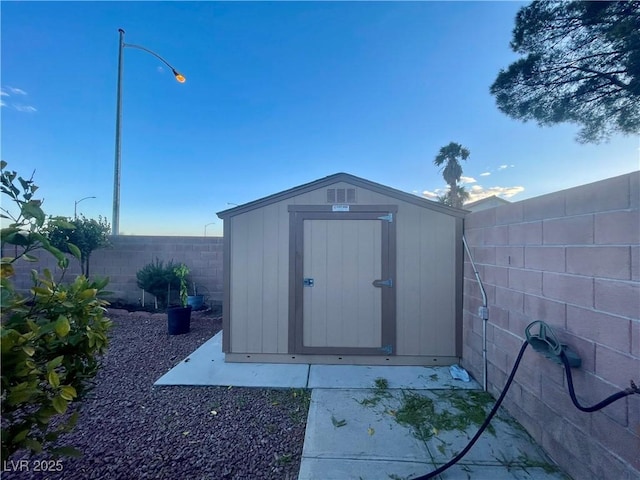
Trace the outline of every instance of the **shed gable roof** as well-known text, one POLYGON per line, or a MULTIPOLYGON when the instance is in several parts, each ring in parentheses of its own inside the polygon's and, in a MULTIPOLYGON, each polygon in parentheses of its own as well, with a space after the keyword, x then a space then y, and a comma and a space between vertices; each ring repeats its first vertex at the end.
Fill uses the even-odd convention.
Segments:
POLYGON ((409 203, 448 215, 458 217, 464 217, 467 212, 463 210, 451 207, 374 182, 346 173, 337 173, 332 175, 253 201, 217 213, 219 218, 224 219, 269 205, 280 201, 334 184, 339 182, 343 182, 409 203))

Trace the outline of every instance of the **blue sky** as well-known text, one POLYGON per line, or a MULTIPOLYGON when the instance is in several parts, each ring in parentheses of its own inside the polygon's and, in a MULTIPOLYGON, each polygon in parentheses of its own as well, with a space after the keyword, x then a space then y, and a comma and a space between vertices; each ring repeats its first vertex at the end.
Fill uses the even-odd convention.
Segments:
POLYGON ((417 195, 442 191, 446 185, 432 160, 441 147, 455 140, 472 152, 463 168, 468 188, 478 195, 497 193, 515 201, 637 170, 640 158, 639 138, 618 136, 601 145, 581 145, 574 140, 578 128, 568 125, 545 128, 512 120, 498 111, 488 89, 499 71, 518 57, 508 48, 516 12, 523 2, 5 2, 1 3, 2 158, 24 177, 34 171, 47 214, 73 216, 75 200, 94 195, 78 205, 78 212, 92 218, 112 216, 118 28, 126 30, 125 42, 141 45, 160 54, 188 79, 180 85, 164 65, 146 52, 126 47, 124 61, 120 230, 122 234, 203 235, 207 223, 207 235, 221 234, 222 226, 216 212, 339 172, 346 172, 417 195))

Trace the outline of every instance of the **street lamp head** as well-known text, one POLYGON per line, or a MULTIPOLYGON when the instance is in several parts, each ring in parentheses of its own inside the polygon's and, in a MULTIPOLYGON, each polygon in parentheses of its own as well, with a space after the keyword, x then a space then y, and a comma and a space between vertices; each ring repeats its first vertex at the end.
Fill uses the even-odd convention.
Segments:
POLYGON ((174 69, 172 70, 175 77, 178 82, 183 83, 186 81, 186 77, 181 74, 174 69))

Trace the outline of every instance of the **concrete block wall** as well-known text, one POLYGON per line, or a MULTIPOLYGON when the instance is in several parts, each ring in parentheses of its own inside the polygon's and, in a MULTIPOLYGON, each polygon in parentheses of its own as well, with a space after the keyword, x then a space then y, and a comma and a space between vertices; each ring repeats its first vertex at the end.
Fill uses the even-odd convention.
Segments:
MULTIPOLYGON (((618 391, 629 387, 631 378, 640 385, 640 171, 598 182, 467 215, 465 219, 465 235, 488 296, 489 316, 487 327, 488 389, 495 397, 501 392, 525 337, 525 327, 534 320, 543 320, 553 327, 562 342, 572 347, 582 357, 582 368, 573 370, 576 393, 582 405, 591 405, 618 391)), ((595 413, 583 413, 574 407, 569 397, 563 368, 528 348, 503 405, 574 479, 640 479, 640 395, 628 396, 595 413)), ((464 293, 463 366, 482 382, 482 319, 477 315, 481 297, 469 259, 465 256, 464 293)))
MULTIPOLYGON (((199 294, 205 294, 207 303, 222 301, 223 238, 219 237, 180 237, 140 236, 118 236, 109 238, 112 246, 94 251, 90 260, 90 276, 109 277, 110 281, 107 289, 113 293, 112 299, 130 303, 137 303, 142 297, 142 291, 136 286, 136 272, 157 258, 165 263, 172 260, 176 263, 184 263, 190 270, 189 279, 196 282, 199 294)), ((34 269, 41 271, 45 268, 52 270, 57 266, 52 256, 45 252, 38 252, 39 262, 33 263, 18 261, 16 265, 17 272, 14 278, 14 283, 17 288, 24 290, 30 287, 29 270, 34 269)), ((71 257, 66 277, 73 278, 80 273, 79 261, 71 257)), ((145 302, 152 302, 154 297, 148 293, 145 297, 145 302)), ((3 255, 14 255, 9 247, 3 255)))

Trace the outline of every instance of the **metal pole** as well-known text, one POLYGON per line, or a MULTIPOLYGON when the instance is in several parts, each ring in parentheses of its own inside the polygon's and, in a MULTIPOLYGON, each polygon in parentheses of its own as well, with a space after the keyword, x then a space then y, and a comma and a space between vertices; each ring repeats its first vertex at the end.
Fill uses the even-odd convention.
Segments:
POLYGON ((115 154, 114 177, 113 209, 112 222, 112 235, 119 235, 119 230, 120 191, 121 171, 121 129, 122 107, 122 85, 123 65, 124 37, 125 31, 119 28, 119 49, 118 68, 116 110, 115 154))
POLYGON ((462 239, 464 247, 471 263, 476 280, 479 286, 482 298, 482 305, 478 310, 478 314, 481 318, 483 322, 482 325, 482 341, 483 345, 482 349, 483 365, 483 390, 487 391, 488 387, 487 372, 487 336, 486 329, 489 316, 488 313, 488 302, 485 290, 481 279, 468 246, 465 236, 463 235, 462 239))

